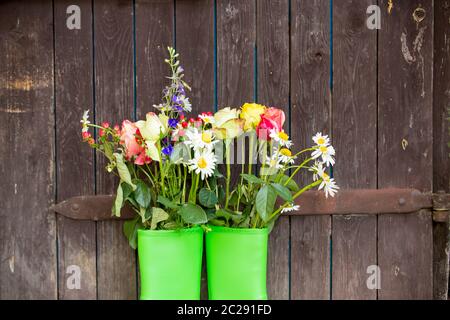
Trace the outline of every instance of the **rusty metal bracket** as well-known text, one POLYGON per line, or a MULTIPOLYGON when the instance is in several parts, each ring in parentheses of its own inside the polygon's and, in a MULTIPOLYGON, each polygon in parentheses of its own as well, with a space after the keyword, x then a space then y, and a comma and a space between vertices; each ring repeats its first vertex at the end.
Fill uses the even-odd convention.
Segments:
MULTIPOLYGON (((415 212, 421 209, 433 209, 433 216, 435 221, 447 221, 450 195, 443 193, 439 193, 434 195, 430 193, 422 193, 415 189, 405 189, 391 188, 389 189, 354 189, 342 190, 333 198, 326 199, 323 192, 319 191, 309 191, 298 198, 296 202, 300 207, 299 211, 288 212, 289 215, 332 215, 365 214, 410 213, 415 212)), ((96 195, 94 196, 80 196, 71 198, 52 206, 51 210, 69 218, 79 220, 93 220, 95 221, 113 219, 119 219, 123 220, 132 218, 135 214, 133 210, 127 206, 123 207, 121 218, 111 216, 111 208, 114 201, 114 195, 96 195)))

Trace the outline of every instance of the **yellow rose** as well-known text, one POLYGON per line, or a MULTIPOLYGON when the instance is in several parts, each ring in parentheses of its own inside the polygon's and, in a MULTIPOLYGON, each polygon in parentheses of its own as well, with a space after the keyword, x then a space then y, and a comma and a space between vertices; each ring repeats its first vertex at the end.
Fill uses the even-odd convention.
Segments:
POLYGON ((136 126, 138 127, 143 138, 147 141, 159 141, 161 134, 167 134, 167 116, 160 114, 159 118, 155 113, 149 111, 146 116, 146 121, 141 120, 136 122, 136 126))
POLYGON ((244 130, 247 131, 253 130, 260 123, 261 119, 261 115, 266 111, 266 107, 262 105, 254 103, 245 103, 242 107, 241 113, 240 114, 240 118, 244 120, 245 120, 244 130))
POLYGON ((224 123, 223 123, 221 127, 217 127, 217 126, 213 128, 215 134, 217 138, 222 140, 227 139, 233 139, 239 136, 243 133, 244 121, 245 120, 239 119, 231 119, 224 123))
POLYGON ((230 120, 239 118, 239 112, 236 108, 231 109, 230 107, 227 107, 222 109, 215 113, 214 118, 215 125, 216 127, 220 127, 225 123, 230 120))

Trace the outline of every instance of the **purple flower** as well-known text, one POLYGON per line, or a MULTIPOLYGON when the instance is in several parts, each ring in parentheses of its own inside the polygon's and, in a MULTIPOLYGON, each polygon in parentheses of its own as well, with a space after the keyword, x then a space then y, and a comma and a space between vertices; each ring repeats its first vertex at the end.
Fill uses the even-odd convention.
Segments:
POLYGON ((175 119, 172 118, 168 120, 168 123, 169 127, 174 128, 176 128, 178 123, 178 121, 179 120, 175 119))
POLYGON ((173 151, 173 147, 172 145, 168 145, 168 146, 162 149, 162 153, 168 156, 170 156, 171 155, 173 151))
POLYGON ((174 105, 173 108, 178 112, 182 112, 183 110, 183 108, 179 105, 174 105))
POLYGON ((180 104, 181 102, 181 101, 177 95, 173 95, 172 98, 172 102, 176 104, 180 104))

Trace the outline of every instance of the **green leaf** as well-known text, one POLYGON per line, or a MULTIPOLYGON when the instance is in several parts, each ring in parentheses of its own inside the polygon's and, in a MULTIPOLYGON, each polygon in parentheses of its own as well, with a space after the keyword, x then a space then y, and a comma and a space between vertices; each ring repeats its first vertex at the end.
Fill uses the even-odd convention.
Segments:
POLYGON ((256 210, 264 222, 268 221, 270 215, 273 211, 276 200, 277 195, 274 189, 269 185, 264 185, 259 191, 256 197, 256 210))
POLYGON ((285 185, 287 180, 290 178, 286 175, 282 175, 280 180, 279 183, 284 186, 284 185, 289 189, 294 192, 300 191, 299 190, 299 188, 296 182, 292 179, 285 185))
POLYGON ((205 212, 200 206, 192 204, 186 203, 188 204, 184 204, 179 210, 179 213, 185 223, 198 224, 206 223, 207 221, 207 216, 205 212))
POLYGON ((123 158, 123 154, 115 153, 113 154, 116 160, 117 169, 120 177, 122 181, 129 184, 133 189, 134 190, 136 189, 136 185, 132 182, 131 176, 127 166, 126 165, 123 158))
POLYGON ((286 187, 280 184, 276 183, 272 183, 271 185, 276 191, 278 195, 286 201, 292 202, 293 200, 293 198, 290 190, 286 187))
POLYGON ((146 208, 144 215, 144 220, 147 221, 151 218, 153 213, 153 208, 151 207, 147 207, 149 208, 146 208))
POLYGON ((156 229, 158 223, 166 220, 169 218, 169 214, 161 208, 153 207, 151 224, 151 228, 152 230, 156 229))
POLYGON ((142 220, 142 222, 143 224, 146 220, 147 208, 141 207, 139 209, 139 214, 142 220))
POLYGON ((117 217, 120 217, 120 214, 123 203, 123 190, 120 182, 118 186, 115 201, 112 209, 112 213, 117 217))
POLYGON ((103 144, 103 148, 105 156, 110 160, 108 161, 112 161, 114 160, 113 151, 112 143, 110 142, 106 142, 104 143, 103 144))
POLYGON ((142 225, 140 221, 139 216, 137 216, 137 217, 131 220, 125 221, 123 227, 123 231, 129 242, 129 245, 134 249, 138 248, 137 247, 137 231, 142 228, 142 225))
POLYGON ((157 201, 159 203, 163 205, 167 208, 173 209, 177 209, 180 207, 167 198, 163 197, 164 196, 159 195, 157 201))
POLYGON ((212 191, 205 188, 202 188, 199 192, 199 200, 200 204, 207 208, 212 208, 218 203, 218 199, 215 193, 212 191))
POLYGON ((191 159, 191 153, 189 148, 186 144, 182 143, 179 143, 175 145, 175 146, 170 157, 171 162, 176 164, 176 163, 180 162, 180 161, 185 163, 189 160, 191 159))
POLYGON ((228 209, 223 209, 225 208, 217 210, 216 215, 218 217, 223 217, 227 219, 228 220, 230 219, 237 223, 241 221, 243 218, 243 217, 242 213, 238 213, 228 209))
POLYGON ((134 198, 140 207, 146 208, 149 207, 151 200, 151 196, 149 187, 141 180, 135 180, 136 189, 134 191, 134 198))
POLYGON ((247 181, 254 184, 260 184, 264 182, 259 178, 254 175, 250 174, 241 174, 242 177, 247 181))

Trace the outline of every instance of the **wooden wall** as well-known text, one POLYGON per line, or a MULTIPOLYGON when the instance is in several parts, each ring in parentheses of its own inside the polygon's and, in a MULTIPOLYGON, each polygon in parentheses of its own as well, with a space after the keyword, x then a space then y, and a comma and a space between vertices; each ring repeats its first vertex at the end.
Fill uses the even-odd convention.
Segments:
MULTIPOLYGON (((114 193, 114 183, 104 172, 104 161, 80 142, 80 120, 83 110, 90 109, 96 122, 140 118, 159 101, 167 72, 163 61, 168 45, 176 46, 192 88, 193 113, 255 101, 284 109, 290 124, 290 134, 298 147, 311 143, 311 135, 318 131, 331 135, 338 154, 333 174, 341 188, 413 187, 425 192, 441 190, 449 192, 448 125, 446 121, 450 87, 449 3, 445 0, 408 1, 384 0, 96 0, 42 0, 24 2, 3 1, 0 6, 0 139, 2 143, 0 163, 2 182, 0 197, 0 299, 137 299, 139 290, 136 253, 129 248, 118 221, 97 222, 72 220, 58 216, 48 210, 52 204, 77 195, 114 193), (377 2, 381 10, 381 30, 371 30, 366 27, 367 7, 377 2), (81 10, 81 30, 69 30, 66 26, 67 6, 77 4, 81 10), (81 288, 75 291, 67 288, 67 268, 73 264, 81 268, 81 288)), ((431 299, 437 283, 433 286, 433 226, 430 210, 404 215, 350 215, 282 217, 271 235, 269 258, 269 297, 275 299, 431 299), (379 265, 381 272, 381 290, 370 290, 366 285, 368 265, 379 265)))

